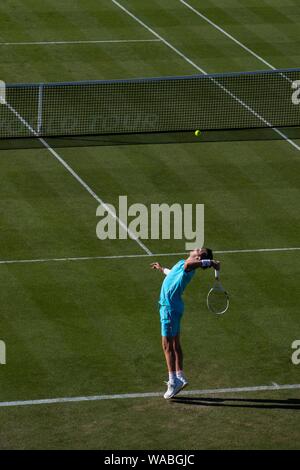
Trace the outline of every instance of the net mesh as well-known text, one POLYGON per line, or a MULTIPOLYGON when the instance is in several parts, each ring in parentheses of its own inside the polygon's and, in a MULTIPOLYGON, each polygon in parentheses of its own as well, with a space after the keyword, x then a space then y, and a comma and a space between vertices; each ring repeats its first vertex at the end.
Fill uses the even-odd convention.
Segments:
POLYGON ((287 70, 263 71, 254 72, 145 79, 85 82, 12 85, 6 85, 6 104, 0 104, 0 138, 30 137, 37 135, 46 137, 57 136, 145 133, 158 132, 182 132, 201 129, 202 131, 300 126, 300 68, 287 70))

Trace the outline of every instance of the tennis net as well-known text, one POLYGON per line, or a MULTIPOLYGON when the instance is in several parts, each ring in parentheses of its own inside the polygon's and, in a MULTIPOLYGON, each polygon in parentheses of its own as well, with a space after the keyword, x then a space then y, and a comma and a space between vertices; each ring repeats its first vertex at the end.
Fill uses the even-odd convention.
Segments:
POLYGON ((6 84, 5 102, 0 103, 0 138, 68 136, 144 133, 173 132, 183 132, 199 129, 203 131, 237 129, 288 127, 300 125, 300 69, 280 69, 280 70, 171 77, 102 81, 33 84, 6 84))

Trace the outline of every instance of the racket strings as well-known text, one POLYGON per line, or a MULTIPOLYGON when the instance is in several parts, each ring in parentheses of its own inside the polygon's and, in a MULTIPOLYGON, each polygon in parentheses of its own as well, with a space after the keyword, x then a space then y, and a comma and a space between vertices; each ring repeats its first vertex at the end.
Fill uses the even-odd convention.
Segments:
POLYGON ((212 289, 209 293, 208 295, 207 302, 209 309, 214 313, 221 313, 225 311, 227 309, 228 305, 228 298, 227 294, 223 291, 217 290, 212 289))

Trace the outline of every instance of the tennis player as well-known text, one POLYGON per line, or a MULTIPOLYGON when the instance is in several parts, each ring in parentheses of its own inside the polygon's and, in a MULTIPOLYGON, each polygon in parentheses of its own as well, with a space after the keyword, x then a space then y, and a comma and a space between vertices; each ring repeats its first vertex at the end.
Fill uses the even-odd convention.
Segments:
POLYGON ((162 342, 162 346, 165 357, 169 375, 169 379, 167 383, 168 388, 163 397, 169 400, 189 384, 183 370, 183 354, 180 342, 180 323, 184 310, 184 304, 182 299, 182 295, 187 285, 193 277, 197 268, 206 269, 212 267, 219 271, 221 262, 213 260, 213 254, 211 249, 206 248, 191 250, 188 259, 177 262, 172 269, 164 268, 157 261, 151 264, 152 269, 158 270, 166 276, 162 284, 159 302, 162 342))

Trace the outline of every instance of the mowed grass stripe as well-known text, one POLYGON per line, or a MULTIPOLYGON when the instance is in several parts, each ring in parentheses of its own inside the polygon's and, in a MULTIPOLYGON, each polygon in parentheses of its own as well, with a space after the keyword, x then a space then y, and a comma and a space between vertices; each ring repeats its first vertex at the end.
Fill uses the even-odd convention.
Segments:
POLYGON ((277 5, 273 2, 263 6, 259 0, 237 6, 236 2, 226 2, 226 6, 214 1, 206 2, 204 7, 199 8, 199 4, 193 0, 186 0, 192 7, 199 10, 210 19, 222 27, 250 49, 277 68, 293 67, 298 67, 299 63, 299 48, 297 18, 300 12, 299 5, 277 5))
POLYGON ((13 114, 17 117, 32 134, 32 135, 38 139, 41 143, 52 155, 73 177, 98 203, 100 205, 110 214, 113 218, 127 233, 128 237, 135 241, 148 255, 152 254, 150 250, 146 246, 137 236, 135 233, 130 230, 130 229, 111 209, 93 190, 73 169, 48 143, 44 138, 38 137, 37 133, 31 126, 16 109, 7 102, 6 102, 5 106, 7 106, 11 112, 13 114))
MULTIPOLYGON (((116 0, 112 0, 115 5, 117 6, 133 19, 159 39, 168 47, 173 50, 176 54, 182 58, 194 68, 199 72, 207 75, 207 72, 176 47, 172 43, 168 41, 147 24, 116 0)), ((284 139, 288 143, 293 146, 296 150, 300 151, 300 146, 292 140, 287 137, 281 130, 277 128, 272 126, 272 123, 268 122, 264 117, 260 115, 243 101, 229 90, 218 82, 215 78, 211 80, 241 106, 247 109, 251 113, 257 117, 260 121, 264 123, 266 127, 272 127, 274 131, 284 139)))
POLYGON ((126 78, 144 76, 165 75, 176 75, 180 66, 182 75, 189 71, 180 64, 178 58, 172 57, 166 61, 165 48, 159 45, 160 40, 144 33, 138 25, 132 25, 129 29, 126 18, 120 13, 113 12, 109 2, 87 3, 84 8, 73 4, 68 7, 60 2, 45 2, 38 4, 26 1, 20 3, 12 12, 9 6, 3 12, 4 23, 1 32, 0 41, 6 43, 55 41, 58 36, 60 41, 72 41, 76 38, 86 41, 99 37, 100 32, 108 40, 149 40, 149 42, 123 43, 115 44, 111 43, 96 44, 77 45, 71 44, 65 49, 58 44, 43 48, 38 45, 30 47, 23 45, 13 48, 2 48, 2 62, 6 64, 1 79, 8 83, 27 82, 75 81, 80 80, 126 78), (34 19, 29 23, 36 27, 28 29, 27 24, 29 15, 34 19), (10 24, 14 25, 6 29, 6 24, 10 24), (16 15, 16 11, 20 11, 20 15, 16 15), (34 69, 30 64, 35 63, 34 69), (14 31, 13 38, 10 31, 14 31), (88 4, 92 6, 91 12, 88 4))
POLYGON ((277 68, 275 67, 259 55, 237 39, 211 20, 197 9, 195 8, 189 3, 184 0, 179 0, 180 2, 196 14, 205 21, 209 23, 211 26, 215 28, 227 37, 245 50, 252 55, 261 62, 268 67, 274 70, 277 68))

